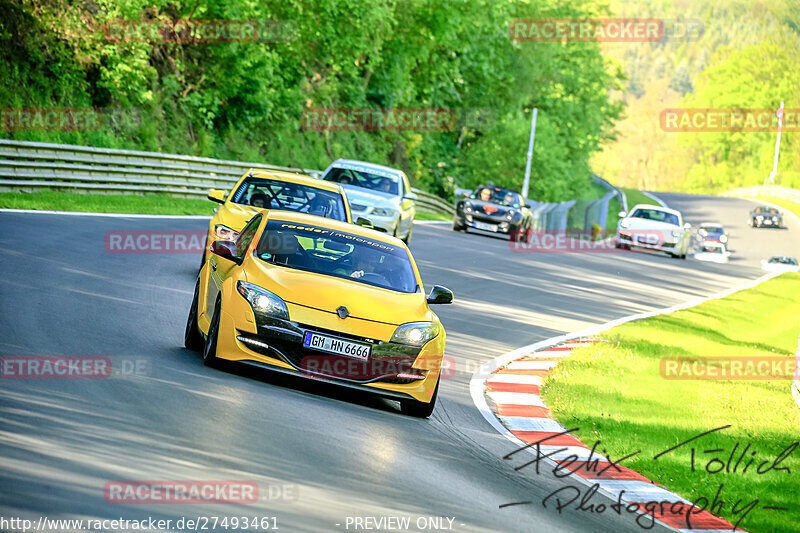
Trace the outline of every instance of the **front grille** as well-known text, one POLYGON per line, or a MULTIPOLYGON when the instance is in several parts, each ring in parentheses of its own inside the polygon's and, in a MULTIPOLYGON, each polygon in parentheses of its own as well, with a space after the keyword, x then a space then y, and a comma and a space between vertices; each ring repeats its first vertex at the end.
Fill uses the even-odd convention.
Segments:
POLYGON ((318 328, 298 324, 298 332, 280 331, 274 328, 260 327, 257 336, 240 331, 236 338, 254 352, 284 360, 301 372, 359 383, 379 381, 401 384, 411 382, 416 380, 397 377, 398 374, 426 374, 411 368, 421 349, 318 328), (371 356, 366 360, 309 349, 303 346, 303 330, 319 333, 371 345, 371 356))

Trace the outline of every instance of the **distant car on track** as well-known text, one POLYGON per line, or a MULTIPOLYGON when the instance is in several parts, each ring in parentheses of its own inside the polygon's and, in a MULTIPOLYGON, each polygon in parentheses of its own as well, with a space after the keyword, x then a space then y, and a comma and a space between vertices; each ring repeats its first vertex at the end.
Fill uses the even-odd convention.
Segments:
POLYGON ((729 237, 721 224, 717 223, 704 222, 698 226, 697 235, 697 240, 701 242, 704 241, 713 241, 722 243, 727 245, 729 237))
POLYGON ((769 259, 761 261, 762 267, 765 270, 773 272, 796 272, 800 271, 800 267, 796 258, 788 256, 774 256, 769 259))
POLYGON ((375 229, 399 238, 407 244, 411 238, 416 210, 415 203, 417 196, 412 190, 407 176, 403 171, 371 163, 343 159, 339 159, 334 162, 319 176, 322 180, 339 184, 345 189, 350 205, 354 217, 363 217, 370 221, 375 229))
POLYGON ((303 212, 346 222, 353 222, 345 194, 342 187, 332 183, 322 182, 310 176, 283 171, 250 169, 235 185, 226 199, 224 190, 211 190, 208 195, 208 199, 221 204, 209 225, 202 263, 206 262, 211 244, 217 240, 235 240, 244 226, 259 210, 270 209, 303 212))
POLYGON ((629 213, 620 212, 621 218, 618 222, 616 236, 617 240, 616 244, 617 248, 626 248, 637 247, 664 252, 674 257, 685 259, 688 253, 691 239, 691 224, 685 223, 680 212, 666 207, 647 204, 638 204, 631 209, 629 213))
POLYGON ((467 231, 468 228, 508 235, 510 240, 527 242, 531 239, 533 220, 532 216, 524 200, 520 194, 512 190, 495 186, 491 184, 486 184, 478 187, 467 196, 458 199, 452 227, 453 231, 467 231))
POLYGON ((185 330, 185 347, 203 351, 204 364, 214 366, 224 359, 343 385, 400 401, 403 413, 425 418, 432 413, 436 400, 445 343, 445 330, 428 305, 452 303, 453 293, 445 287, 434 286, 426 298, 418 270, 406 245, 398 239, 369 229, 339 221, 293 212, 272 210, 260 212, 250 220, 235 241, 221 240, 213 242, 209 259, 199 272, 185 330))
POLYGON ((728 263, 731 254, 723 243, 709 240, 700 243, 694 253, 694 258, 700 261, 720 263, 728 263))
POLYGON ((748 220, 748 224, 755 228, 770 227, 779 228, 783 228, 783 217, 781 211, 775 208, 768 206, 760 206, 755 208, 750 212, 750 216, 748 220))

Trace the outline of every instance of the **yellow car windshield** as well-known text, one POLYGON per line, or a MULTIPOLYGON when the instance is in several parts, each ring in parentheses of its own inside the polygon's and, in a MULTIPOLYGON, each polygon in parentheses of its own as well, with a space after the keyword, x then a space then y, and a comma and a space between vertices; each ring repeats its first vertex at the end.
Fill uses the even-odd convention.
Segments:
POLYGON ((273 179, 250 177, 244 179, 232 196, 231 201, 238 204, 248 205, 262 209, 272 209, 301 212, 347 222, 344 200, 341 194, 312 186, 273 179))
POLYGON ((404 293, 416 293, 419 288, 409 256, 405 248, 365 237, 317 226, 272 220, 267 225, 256 250, 256 257, 268 263, 346 279, 404 293))

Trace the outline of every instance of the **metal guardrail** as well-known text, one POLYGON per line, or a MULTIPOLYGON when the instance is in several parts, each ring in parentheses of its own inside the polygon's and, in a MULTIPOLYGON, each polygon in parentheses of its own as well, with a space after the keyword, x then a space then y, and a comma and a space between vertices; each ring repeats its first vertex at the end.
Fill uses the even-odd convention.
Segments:
MULTIPOLYGON (((85 146, 6 140, 0 139, 0 191, 30 191, 40 189, 65 189, 88 193, 138 194, 159 193, 177 197, 196 198, 205 197, 211 188, 229 189, 250 168, 307 173, 320 171, 313 169, 275 166, 262 163, 233 161, 210 158, 152 152, 89 147, 85 146)), ((416 203, 419 209, 450 215, 454 214, 454 208, 439 197, 418 189, 411 189, 418 197, 416 203)))

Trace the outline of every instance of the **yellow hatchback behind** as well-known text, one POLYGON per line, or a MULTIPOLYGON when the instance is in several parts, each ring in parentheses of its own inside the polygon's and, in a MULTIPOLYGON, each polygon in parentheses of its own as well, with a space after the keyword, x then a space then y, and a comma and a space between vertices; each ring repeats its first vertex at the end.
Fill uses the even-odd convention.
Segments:
POLYGON ((225 198, 225 191, 211 190, 207 198, 221 205, 210 222, 202 263, 206 261, 211 244, 217 240, 234 240, 245 225, 258 211, 265 209, 272 209, 302 212, 346 222, 352 222, 348 200, 342 187, 335 183, 327 182, 302 174, 276 170, 251 169, 241 177, 225 198))

